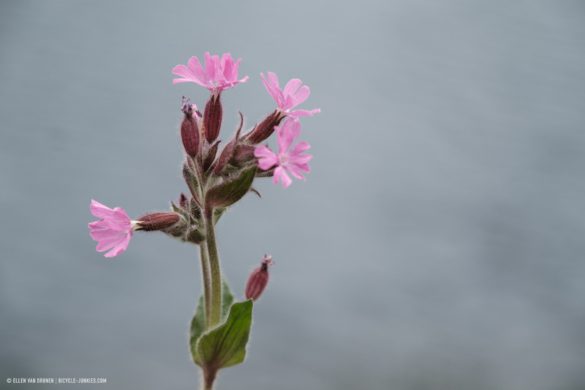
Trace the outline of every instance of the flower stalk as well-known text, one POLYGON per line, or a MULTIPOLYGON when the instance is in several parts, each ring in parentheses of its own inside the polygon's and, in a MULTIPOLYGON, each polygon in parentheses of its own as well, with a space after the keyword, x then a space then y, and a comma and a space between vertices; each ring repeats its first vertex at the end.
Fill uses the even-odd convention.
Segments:
POLYGON ((199 255, 200 259, 202 276, 203 284, 204 308, 205 315, 206 321, 206 327, 209 328, 209 320, 211 317, 211 306, 212 288, 209 261, 207 254, 207 246, 205 242, 202 242, 199 246, 199 255))
POLYGON ((222 296, 222 282, 220 262, 215 234, 215 231, 213 219, 213 208, 207 208, 205 214, 206 240, 206 245, 208 252, 209 267, 211 283, 211 300, 210 319, 207 326, 212 327, 219 323, 221 318, 222 296))

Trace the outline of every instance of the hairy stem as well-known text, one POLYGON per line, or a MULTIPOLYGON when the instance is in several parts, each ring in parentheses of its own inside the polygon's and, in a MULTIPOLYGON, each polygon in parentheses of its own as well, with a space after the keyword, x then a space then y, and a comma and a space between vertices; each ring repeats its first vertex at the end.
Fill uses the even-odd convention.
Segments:
POLYGON ((213 384, 215 380, 217 372, 217 370, 213 369, 214 370, 204 369, 202 373, 203 373, 203 390, 213 390, 213 384))
POLYGON ((210 314, 212 294, 211 278, 208 255, 207 252, 206 242, 204 241, 199 244, 202 276, 203 281, 204 295, 204 308, 206 323, 205 327, 209 329, 210 321, 210 314))
POLYGON ((206 240, 207 244, 209 264, 209 268, 211 276, 211 301, 210 320, 209 325, 214 326, 219 323, 221 316, 222 296, 221 275, 220 264, 212 215, 213 215, 213 210, 206 209, 205 214, 206 240))

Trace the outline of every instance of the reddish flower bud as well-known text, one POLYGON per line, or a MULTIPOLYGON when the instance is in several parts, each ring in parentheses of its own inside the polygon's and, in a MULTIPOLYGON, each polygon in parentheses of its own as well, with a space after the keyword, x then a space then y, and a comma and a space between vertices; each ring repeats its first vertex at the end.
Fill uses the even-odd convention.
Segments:
POLYGON ((238 128, 232 140, 225 146, 220 155, 215 165, 214 170, 214 174, 220 174, 224 168, 229 162, 233 156, 240 137, 240 133, 243 126, 243 116, 240 111, 240 123, 238 128))
POLYGON ((261 266, 253 270, 248 279, 246 286, 245 295, 247 299, 257 300, 260 296, 264 290, 268 283, 269 279, 268 267, 272 265, 273 263, 271 256, 265 255, 261 262, 261 266))
POLYGON ((255 159, 254 153, 255 147, 251 145, 242 144, 238 144, 236 147, 232 158, 234 165, 239 166, 243 166, 255 159))
POLYGON ((219 144, 221 141, 219 140, 215 142, 214 142, 208 150, 203 163, 203 170, 206 171, 209 169, 214 161, 217 154, 219 144))
POLYGON ((155 231, 168 229, 174 225, 179 222, 180 218, 179 214, 172 212, 156 212, 152 213, 146 214, 139 218, 137 222, 138 230, 151 231, 155 231))
POLYGON ((193 106, 184 96, 183 99, 182 110, 185 115, 181 127, 181 137, 184 148, 187 154, 193 158, 198 155, 199 147, 199 130, 196 115, 194 117, 193 106))
POLYGON ((205 136, 207 140, 210 144, 217 139, 220 131, 222 120, 222 107, 219 93, 213 93, 207 103, 205 108, 203 120, 205 132, 205 136))
POLYGON ((179 199, 179 204, 181 208, 186 209, 188 206, 188 200, 185 194, 183 193, 181 193, 179 199))
POLYGON ((276 110, 269 115, 261 122, 251 131, 245 136, 246 141, 252 144, 257 144, 267 139, 274 131, 274 127, 279 125, 284 118, 285 114, 278 110, 276 110))

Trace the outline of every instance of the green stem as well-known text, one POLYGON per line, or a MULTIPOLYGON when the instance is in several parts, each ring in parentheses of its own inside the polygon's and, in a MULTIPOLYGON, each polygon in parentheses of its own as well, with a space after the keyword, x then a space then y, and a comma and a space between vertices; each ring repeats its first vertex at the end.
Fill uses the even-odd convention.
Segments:
POLYGON ((209 262, 205 240, 199 244, 202 276, 203 281, 204 295, 204 308, 206 323, 205 327, 209 329, 210 319, 211 299, 212 295, 211 284, 211 278, 209 266, 209 262))
POLYGON ((206 209, 205 214, 206 240, 207 244, 209 264, 209 268, 211 275, 211 294, 212 298, 211 301, 210 326, 214 326, 220 322, 221 317, 222 295, 222 284, 220 264, 212 216, 213 214, 213 210, 206 209))

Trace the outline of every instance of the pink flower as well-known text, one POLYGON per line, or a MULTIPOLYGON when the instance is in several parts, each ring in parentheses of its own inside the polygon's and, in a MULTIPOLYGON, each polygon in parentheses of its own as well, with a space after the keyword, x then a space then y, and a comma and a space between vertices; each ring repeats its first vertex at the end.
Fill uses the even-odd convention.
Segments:
POLYGON ((109 251, 104 256, 108 258, 114 257, 124 252, 127 248, 136 224, 131 221, 124 209, 118 207, 111 209, 95 200, 91 200, 90 209, 90 213, 101 220, 92 222, 88 224, 90 235, 94 240, 98 242, 96 249, 99 252, 109 251))
POLYGON ((238 69, 241 59, 234 61, 229 53, 224 53, 221 58, 217 55, 211 55, 208 51, 205 54, 205 68, 203 68, 198 58, 194 56, 190 58, 187 65, 178 65, 173 68, 172 73, 180 77, 173 80, 173 84, 188 82, 192 82, 200 85, 208 89, 213 93, 225 90, 248 80, 248 76, 238 80, 238 69))
POLYGON ((261 78, 266 89, 276 102, 279 109, 287 115, 295 118, 313 115, 320 112, 320 109, 306 110, 301 109, 292 111, 292 109, 305 101, 310 96, 310 88, 302 83, 301 79, 290 79, 282 91, 279 85, 279 81, 277 75, 271 72, 267 72, 267 76, 261 73, 261 78))
POLYGON ((263 170, 268 170, 275 166, 273 181, 275 183, 281 182, 283 187, 286 188, 293 182, 287 173, 289 173, 297 179, 303 179, 302 172, 311 172, 308 163, 313 156, 303 153, 311 147, 307 142, 300 142, 291 149, 291 145, 296 137, 300 134, 300 122, 297 120, 287 120, 283 125, 274 127, 276 128, 279 150, 278 154, 274 153, 266 145, 260 145, 255 148, 254 154, 258 159, 258 166, 263 170))

